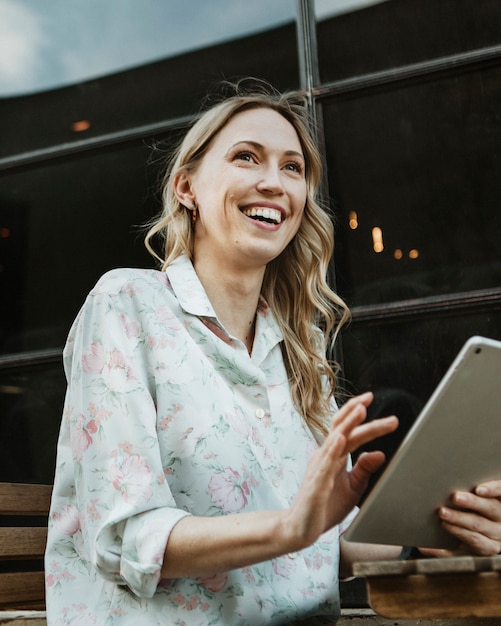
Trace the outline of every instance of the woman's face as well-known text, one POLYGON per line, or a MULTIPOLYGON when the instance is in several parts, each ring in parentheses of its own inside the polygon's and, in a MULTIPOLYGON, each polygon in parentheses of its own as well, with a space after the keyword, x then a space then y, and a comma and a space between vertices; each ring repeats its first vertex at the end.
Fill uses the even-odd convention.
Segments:
POLYGON ((277 112, 265 107, 241 112, 231 119, 214 138, 202 160, 195 170, 186 175, 185 190, 190 188, 191 198, 198 205, 199 215, 195 228, 194 263, 209 262, 222 266, 231 264, 232 269, 262 268, 281 253, 295 235, 300 225, 307 197, 304 156, 298 136, 293 126, 277 112))

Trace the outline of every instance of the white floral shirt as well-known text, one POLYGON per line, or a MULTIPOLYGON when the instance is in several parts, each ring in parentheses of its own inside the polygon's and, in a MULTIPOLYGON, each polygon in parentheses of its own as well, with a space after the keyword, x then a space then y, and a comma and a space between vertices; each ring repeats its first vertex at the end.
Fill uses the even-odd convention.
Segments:
POLYGON ((280 347, 282 335, 264 300, 260 302, 252 356, 240 341, 229 336, 218 320, 189 259, 180 256, 166 271, 121 269, 105 274, 89 295, 72 328, 63 354, 68 387, 60 435, 46 558, 47 617, 49 626, 258 625, 286 624, 311 616, 326 616, 308 623, 331 623, 339 614, 338 571, 340 528, 336 527, 308 549, 266 562, 202 579, 161 580, 160 572, 167 540, 174 525, 185 515, 213 516, 257 510, 276 510, 290 506, 304 474, 308 458, 318 444, 292 404, 280 347))

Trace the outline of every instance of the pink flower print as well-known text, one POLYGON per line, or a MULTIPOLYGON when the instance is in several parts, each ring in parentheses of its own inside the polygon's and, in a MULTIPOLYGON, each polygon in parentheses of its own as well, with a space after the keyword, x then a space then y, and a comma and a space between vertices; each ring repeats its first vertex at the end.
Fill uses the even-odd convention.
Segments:
POLYGON ((110 390, 117 392, 124 392, 130 390, 135 386, 136 378, 123 353, 119 349, 115 349, 110 352, 108 361, 102 372, 105 383, 110 390))
POLYGON ((198 596, 193 596, 186 604, 185 606, 186 610, 195 610, 198 606, 200 602, 200 597, 198 596))
POLYGON ((321 569, 324 563, 324 560, 322 556, 317 552, 316 552, 313 558, 313 562, 311 564, 312 569, 316 570, 321 569))
POLYGON ((285 578, 289 578, 296 570, 296 564, 294 559, 285 556, 272 560, 272 568, 275 573, 279 576, 285 578))
POLYGON ((76 507, 72 504, 68 504, 61 510, 54 512, 52 519, 55 526, 59 532, 70 536, 75 534, 79 530, 80 526, 79 513, 76 507))
POLYGON ((271 458, 271 454, 265 442, 261 436, 260 431, 256 427, 252 427, 252 440, 255 445, 260 447, 263 449, 265 458, 271 458))
POLYGON ((170 427, 169 426, 173 419, 173 415, 167 415, 167 416, 159 420, 159 426, 160 430, 166 430, 170 427))
POLYGON ((126 441, 124 442, 119 444, 119 449, 123 450, 126 454, 130 454, 132 451, 132 445, 130 442, 126 441))
POLYGON ((256 580, 251 568, 252 567, 246 567, 242 568, 242 572, 243 572, 247 581, 251 583, 255 583, 256 580))
POLYGON ((86 429, 88 432, 89 433, 94 434, 96 433, 98 428, 96 420, 93 419, 86 423, 86 429))
POLYGON ((166 336, 165 335, 161 335, 156 338, 156 345, 161 349, 165 349, 168 344, 168 341, 166 336))
POLYGON ((137 294, 136 289, 132 283, 128 283, 123 287, 122 291, 129 297, 133 297, 137 294))
POLYGON ((53 586, 57 584, 62 581, 67 581, 76 580, 75 576, 70 573, 67 569, 62 569, 57 561, 53 560, 47 568, 46 578, 46 582, 47 586, 53 586))
POLYGON ((226 586, 228 578, 227 574, 223 572, 224 573, 217 573, 211 576, 199 578, 197 580, 198 583, 206 587, 210 591, 215 593, 219 592, 226 586))
POLYGON ((152 484, 154 477, 145 459, 137 454, 133 454, 118 462, 113 464, 111 468, 111 479, 114 487, 122 496, 125 501, 131 503, 137 503, 149 501, 153 494, 152 484))
POLYGON ((240 474, 227 466, 224 471, 216 474, 211 477, 208 487, 209 493, 214 502, 226 512, 231 513, 240 511, 246 506, 248 501, 247 497, 251 493, 247 481, 242 481, 240 474))
POLYGON ((103 419, 104 419, 110 416, 111 412, 106 410, 102 407, 98 407, 95 403, 89 403, 88 410, 89 415, 92 415, 94 418, 96 426, 96 431, 103 419))
POLYGON ((86 613, 81 613, 71 620, 71 626, 92 626, 96 624, 96 616, 88 612, 84 612, 86 613))
POLYGON ((94 520, 95 521, 101 519, 101 516, 97 510, 96 505, 98 501, 97 499, 92 499, 87 507, 87 516, 88 516, 90 520, 94 520))
POLYGON ((82 358, 82 366, 85 373, 92 374, 97 374, 101 372, 105 364, 105 351, 103 347, 100 343, 94 342, 85 349, 82 358))
POLYGON ((240 410, 235 407, 231 413, 224 413, 223 416, 225 420, 237 434, 244 438, 248 438, 249 434, 249 429, 247 421, 245 417, 240 410))
POLYGON ((184 605, 186 601, 184 595, 183 595, 180 593, 177 594, 177 595, 172 598, 172 601, 175 605, 180 606, 184 605))
POLYGON ((165 305, 162 305, 157 309, 156 314, 157 319, 160 323, 164 323, 172 320, 176 317, 175 316, 169 307, 165 305))
MULTIPOLYGON (((165 475, 162 473, 157 476, 156 484, 161 485, 159 486, 166 484, 166 482, 165 475)), ((168 468, 166 469, 170 469, 172 468, 168 468)), ((172 469, 171 472, 169 473, 172 473, 172 469)), ((166 473, 168 473, 167 470, 166 473)))
POLYGON ((123 312, 120 316, 120 319, 125 331, 128 338, 137 338, 140 334, 141 328, 138 322, 134 320, 130 320, 123 312))
POLYGON ((82 414, 78 414, 72 432, 72 449, 74 457, 78 460, 82 460, 84 454, 93 442, 92 435, 97 432, 97 425, 94 419, 92 419, 86 422, 86 416, 82 414))

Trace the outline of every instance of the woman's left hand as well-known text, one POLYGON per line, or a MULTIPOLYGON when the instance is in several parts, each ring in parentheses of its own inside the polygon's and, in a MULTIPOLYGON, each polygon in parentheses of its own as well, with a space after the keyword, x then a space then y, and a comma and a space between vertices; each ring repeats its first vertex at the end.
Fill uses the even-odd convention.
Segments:
POLYGON ((444 528, 461 541, 459 548, 453 551, 421 548, 420 552, 427 556, 443 557, 468 554, 487 556, 493 556, 501 553, 501 480, 495 480, 478 485, 471 493, 459 491, 453 494, 452 501, 460 510, 442 506, 438 512, 444 528))

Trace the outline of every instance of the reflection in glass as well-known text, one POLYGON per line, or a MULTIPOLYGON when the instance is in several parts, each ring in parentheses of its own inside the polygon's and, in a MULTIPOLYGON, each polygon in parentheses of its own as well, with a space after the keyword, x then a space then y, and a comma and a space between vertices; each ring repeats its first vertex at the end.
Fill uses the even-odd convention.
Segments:
MULTIPOLYGON (((88 292, 102 273, 118 266, 153 266, 153 261, 144 248, 139 228, 161 208, 157 193, 160 174, 164 166, 164 154, 160 148, 154 153, 147 141, 138 140, 117 146, 16 169, 0 176, 0 226, 12 230, 10 238, 0 239, 0 262, 4 268, 0 275, 0 354, 62 347, 71 324, 88 292)), ((164 150, 173 142, 164 136, 164 150)))
POLYGON ((426 80, 392 84, 383 89, 366 90, 327 100, 323 110, 330 194, 336 214, 336 278, 338 288, 351 306, 372 304, 486 288, 498 288, 501 284, 501 257, 498 250, 501 237, 501 179, 498 174, 501 169, 499 110, 501 103, 501 67, 488 64, 484 69, 452 75, 433 76, 426 80), (355 214, 358 228, 352 228, 355 214))
MULTIPOLYGON (((3 73, 2 39, 0 35, 0 166, 14 156, 61 146, 66 149, 79 142, 96 138, 116 141, 116 134, 149 134, 172 124, 172 120, 197 115, 201 104, 223 80, 235 80, 241 77, 255 76, 266 80, 283 91, 298 88, 299 80, 296 28, 293 16, 295 4, 289 0, 263 4, 265 0, 249 3, 221 1, 216 4, 199 0, 139 3, 135 0, 80 0, 50 3, 24 0, 19 2, 19 7, 31 7, 61 33, 61 37, 48 38, 51 54, 38 54, 35 60, 53 73, 46 77, 39 67, 34 73, 15 72, 16 79, 26 81, 15 91, 8 87, 9 63, 3 73), (159 47, 152 62, 150 47, 156 41, 159 47), (176 50, 165 51, 171 41, 178 42, 176 50), (45 82, 45 91, 35 91, 43 86, 34 82, 39 78, 45 82), (176 38, 169 37, 170 30, 176 30, 176 38), (111 15, 110 10, 119 6, 120 10, 111 15), (61 86, 47 90, 48 84, 61 86), (80 27, 73 28, 73 17, 80 27), (102 23, 101 14, 107 15, 102 23)), ((1 0, 0 5, 0 31, 6 28, 1 13, 5 6, 18 6, 18 0, 1 0)))
POLYGON ((320 77, 323 83, 386 70, 448 56, 466 53, 491 46, 500 46, 499 24, 501 19, 501 3, 497 0, 387 0, 380 1, 359 0, 315 0, 320 77))
POLYGON ((201 0, 142 1, 132 0, 72 0, 68 2, 41 2, 37 0, 2 0, 0 7, 0 97, 24 94, 65 86, 149 63, 280 26, 294 19, 294 4, 287 0, 275 0, 271 3, 264 0, 236 3, 232 0, 218 0, 217 4, 201 0))

